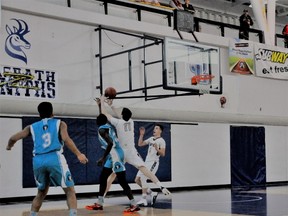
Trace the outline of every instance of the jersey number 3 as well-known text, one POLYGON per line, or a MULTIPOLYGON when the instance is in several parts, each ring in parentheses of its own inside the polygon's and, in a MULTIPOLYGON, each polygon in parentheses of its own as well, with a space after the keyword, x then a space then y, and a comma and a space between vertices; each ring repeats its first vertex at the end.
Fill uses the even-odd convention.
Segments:
POLYGON ((48 148, 51 144, 51 137, 50 133, 46 133, 42 135, 42 138, 44 142, 43 144, 43 148, 48 148))

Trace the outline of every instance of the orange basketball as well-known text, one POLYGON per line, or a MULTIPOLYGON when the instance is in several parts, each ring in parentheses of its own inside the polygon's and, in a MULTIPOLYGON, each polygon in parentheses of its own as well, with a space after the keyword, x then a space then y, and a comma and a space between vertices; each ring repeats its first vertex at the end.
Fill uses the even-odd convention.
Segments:
POLYGON ((105 89, 104 96, 110 99, 114 99, 116 96, 117 92, 115 88, 111 87, 108 87, 105 89))

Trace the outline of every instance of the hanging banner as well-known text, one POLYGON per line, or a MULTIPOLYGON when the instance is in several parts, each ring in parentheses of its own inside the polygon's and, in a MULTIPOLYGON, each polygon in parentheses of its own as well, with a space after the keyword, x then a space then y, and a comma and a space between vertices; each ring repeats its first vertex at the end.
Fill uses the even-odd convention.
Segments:
POLYGON ((279 47, 263 45, 264 44, 254 44, 255 60, 256 76, 268 78, 279 79, 288 79, 288 53, 287 49, 279 47))
POLYGON ((235 40, 230 40, 229 45, 229 71, 235 73, 250 75, 248 74, 254 74, 254 59, 253 44, 246 40, 233 39, 235 40))

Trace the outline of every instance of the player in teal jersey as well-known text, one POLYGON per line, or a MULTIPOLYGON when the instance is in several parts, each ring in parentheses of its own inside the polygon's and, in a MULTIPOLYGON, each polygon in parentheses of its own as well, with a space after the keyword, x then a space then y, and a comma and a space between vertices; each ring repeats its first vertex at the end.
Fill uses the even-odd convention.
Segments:
POLYGON ((33 155, 33 170, 38 192, 32 203, 30 216, 37 216, 44 199, 48 192, 50 184, 62 187, 67 197, 67 203, 69 210, 69 216, 73 216, 77 215, 77 201, 72 178, 65 158, 62 152, 64 143, 77 157, 81 163, 86 164, 88 160, 85 155, 80 152, 71 138, 68 133, 66 123, 58 119, 53 118, 53 105, 49 102, 43 102, 38 105, 38 110, 41 120, 26 127, 22 130, 10 137, 6 149, 10 150, 18 140, 25 138, 31 134, 34 142, 33 155))
POLYGON ((107 184, 107 180, 112 172, 116 173, 119 183, 123 189, 124 192, 130 201, 130 207, 123 212, 133 212, 141 210, 137 205, 133 195, 131 189, 126 180, 126 174, 124 162, 124 154, 123 150, 120 146, 120 144, 116 135, 115 129, 108 123, 108 119, 104 114, 100 114, 97 118, 98 132, 98 136, 101 146, 105 151, 103 155, 97 162, 98 166, 103 166, 100 177, 100 188, 98 198, 98 202, 91 205, 87 205, 85 208, 89 210, 103 210, 104 199, 104 195, 106 190, 107 184))

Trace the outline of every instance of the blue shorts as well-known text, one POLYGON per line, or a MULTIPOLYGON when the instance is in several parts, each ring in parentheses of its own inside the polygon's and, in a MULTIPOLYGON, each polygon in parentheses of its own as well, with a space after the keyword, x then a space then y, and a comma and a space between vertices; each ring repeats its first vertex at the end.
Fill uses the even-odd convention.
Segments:
POLYGON ((74 182, 72 178, 71 173, 68 167, 68 165, 64 156, 64 155, 59 152, 52 152, 40 155, 35 155, 33 158, 33 168, 34 176, 38 190, 44 190, 46 187, 51 185, 56 186, 60 186, 63 188, 71 187, 74 186, 74 182))
POLYGON ((111 156, 108 156, 105 162, 104 167, 109 168, 111 169, 112 167, 112 171, 115 173, 125 171, 125 167, 123 158, 122 160, 114 160, 114 162, 111 156))

